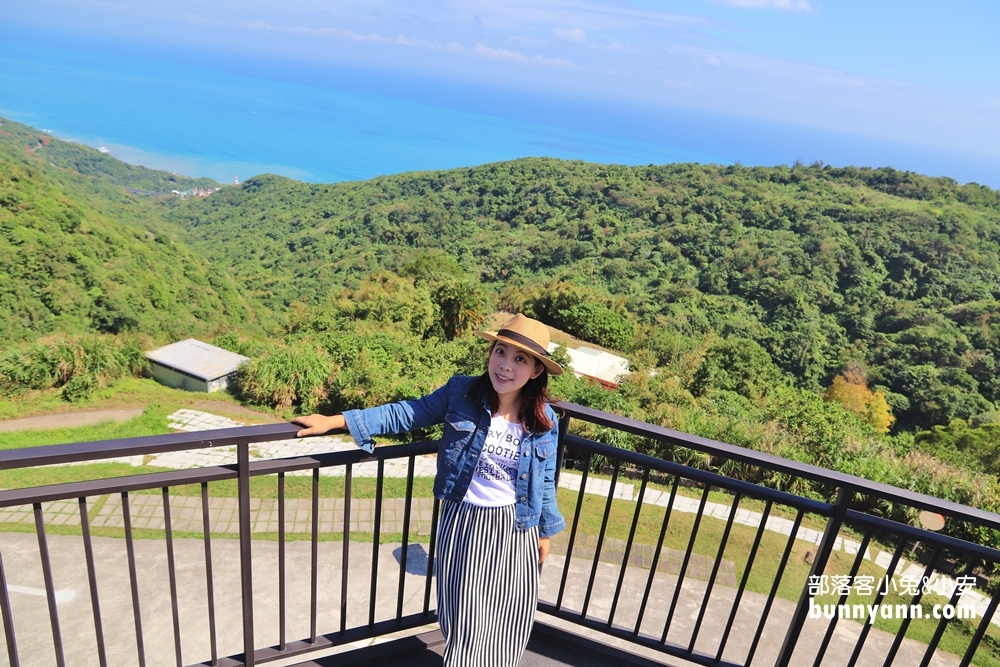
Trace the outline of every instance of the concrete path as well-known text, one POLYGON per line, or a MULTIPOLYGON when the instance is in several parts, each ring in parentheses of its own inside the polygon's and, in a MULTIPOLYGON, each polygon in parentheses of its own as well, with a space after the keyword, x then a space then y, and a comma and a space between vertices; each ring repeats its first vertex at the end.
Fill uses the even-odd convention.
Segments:
POLYGON ((143 412, 142 408, 105 410, 54 413, 47 415, 12 420, 0 421, 0 432, 11 432, 23 430, 58 429, 92 425, 107 422, 124 422, 140 416, 143 412))
MULTIPOLYGON (((0 552, 9 588, 21 664, 42 667, 56 664, 36 537, 29 533, 0 533, 0 552)), ((68 665, 79 667, 97 665, 96 635, 82 542, 79 537, 49 536, 60 627, 68 665)), ((104 634, 110 665, 136 665, 137 648, 124 539, 94 538, 95 560, 104 634)), ((165 543, 161 539, 135 541, 144 652, 148 667, 175 665, 175 645, 165 543)), ((210 658, 209 626, 204 542, 192 538, 174 540, 182 664, 189 665, 210 658)), ((238 540, 212 540, 218 654, 222 656, 242 652, 238 540)), ((274 645, 279 639, 277 542, 253 543, 256 646, 274 645)), ((287 543, 286 639, 306 638, 310 631, 310 542, 287 543)), ((342 543, 318 543, 318 632, 327 634, 340 628, 342 543)), ((352 541, 349 546, 346 627, 367 624, 373 544, 352 541)), ((385 544, 378 551, 376 621, 395 617, 402 555, 398 544, 385 544)), ((734 598, 735 589, 716 585, 695 648, 715 653, 734 598)), ((765 596, 746 593, 724 656, 742 661, 759 622, 765 596)), ((687 645, 705 594, 706 583, 686 578, 668 641, 687 645)), ((676 575, 658 571, 640 628, 642 633, 660 637, 676 582, 676 575)), ((406 570, 402 614, 421 612, 425 588, 426 554, 423 545, 412 545, 403 564, 406 570)), ((795 604, 778 598, 771 610, 755 664, 772 664, 795 604)), ((628 567, 614 624, 634 627, 649 570, 628 567)), ((620 567, 600 562, 588 611, 588 616, 607 620, 620 567)), ((562 605, 568 609, 581 611, 592 562, 573 558, 562 605)), ((854 622, 841 621, 823 665, 844 665, 862 626, 854 622)), ((683 662, 546 616, 547 622, 676 666, 683 662)), ((565 559, 551 555, 542 572, 541 599, 556 600, 565 559)), ((826 626, 826 621, 808 621, 802 640, 802 652, 792 664, 810 664, 826 626)), ((860 666, 881 665, 892 635, 872 629, 860 666)), ((924 647, 907 639, 894 664, 907 667, 918 663, 924 647)), ((931 664, 937 667, 955 667, 959 658, 938 652, 931 664)), ((7 664, 6 651, 1 652, 0 665, 7 664)), ((435 605, 432 585, 431 608, 435 605)))

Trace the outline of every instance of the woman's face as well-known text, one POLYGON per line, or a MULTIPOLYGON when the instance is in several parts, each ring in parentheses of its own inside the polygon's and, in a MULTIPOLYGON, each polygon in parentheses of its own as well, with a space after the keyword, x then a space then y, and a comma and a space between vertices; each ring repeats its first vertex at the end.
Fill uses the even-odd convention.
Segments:
POLYGON ((499 396, 515 392, 519 392, 529 380, 538 377, 545 367, 531 355, 517 348, 498 341, 493 347, 488 361, 488 372, 493 387, 499 396))

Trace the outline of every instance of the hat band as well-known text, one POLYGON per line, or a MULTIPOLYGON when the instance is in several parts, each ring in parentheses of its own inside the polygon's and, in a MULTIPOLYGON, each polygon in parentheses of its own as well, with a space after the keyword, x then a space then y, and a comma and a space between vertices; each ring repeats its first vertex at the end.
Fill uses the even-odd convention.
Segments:
POLYGON ((502 336, 521 344, 537 355, 544 357, 549 357, 550 353, 545 349, 533 340, 522 334, 508 329, 501 329, 497 334, 498 337, 502 336))

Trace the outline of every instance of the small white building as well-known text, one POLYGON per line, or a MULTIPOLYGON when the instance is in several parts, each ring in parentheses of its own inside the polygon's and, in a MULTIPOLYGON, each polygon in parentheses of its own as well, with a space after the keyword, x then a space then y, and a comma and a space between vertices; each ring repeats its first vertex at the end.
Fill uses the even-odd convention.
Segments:
MULTIPOLYGON (((581 347, 574 349, 567 347, 566 350, 570 359, 571 370, 579 377, 588 377, 608 388, 617 388, 620 378, 630 374, 629 361, 622 357, 603 351, 587 347, 581 347)), ((559 345, 555 343, 550 343, 548 349, 550 353, 554 352, 559 345)))
POLYGON ((150 371, 153 377, 165 385, 190 391, 213 392, 226 388, 231 377, 238 367, 251 360, 246 357, 194 339, 187 339, 145 353, 150 362, 150 371))

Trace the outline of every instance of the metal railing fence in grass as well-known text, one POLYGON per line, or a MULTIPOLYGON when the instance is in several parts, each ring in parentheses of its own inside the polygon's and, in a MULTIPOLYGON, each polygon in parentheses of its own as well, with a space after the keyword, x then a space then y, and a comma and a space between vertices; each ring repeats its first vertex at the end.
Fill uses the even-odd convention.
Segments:
MULTIPOLYGON (((568 447, 586 458, 572 511, 568 513, 568 543, 553 600, 539 602, 540 611, 625 642, 704 665, 823 664, 839 619, 820 619, 820 631, 811 618, 810 579, 828 572, 845 525, 862 534, 849 576, 858 575, 873 539, 897 545, 885 570, 894 574, 913 541, 920 541, 930 557, 918 567, 929 578, 957 559, 963 574, 973 573, 979 564, 1000 562, 998 550, 851 510, 852 501, 858 494, 940 513, 955 519, 1000 530, 1000 515, 574 405, 562 404, 560 463, 568 447), (602 444, 567 432, 575 419, 836 488, 833 503, 800 496, 602 444), (595 456, 611 463, 611 480, 603 480, 603 506, 589 518, 584 512, 586 492, 593 484, 590 462, 595 456), (818 520, 808 573, 792 574, 797 536, 818 520), (637 527, 649 523, 649 510, 656 510, 649 561, 635 566, 637 527), (625 472, 640 480, 633 507, 615 500, 625 472), (725 558, 733 550, 739 551, 742 572, 727 584, 719 578, 725 558), (626 535, 610 575, 602 559, 615 532, 626 535), (596 530, 591 552, 580 557, 578 545, 589 519, 596 530), (718 509, 711 496, 721 490, 729 508, 718 509), (681 516, 680 501, 694 489, 687 514, 681 516), (785 527, 778 539, 768 530, 777 520, 785 527), (661 564, 670 558, 674 571, 664 576, 661 564), (748 505, 754 507, 754 521, 745 520, 748 505), (647 502, 655 493, 662 501, 647 502)), ((75 501, 78 506, 97 662, 108 665, 105 623, 88 500, 112 494, 120 503, 136 664, 146 665, 150 644, 137 556, 132 513, 135 492, 159 490, 166 561, 173 662, 183 665, 186 604, 178 603, 186 587, 202 586, 209 648, 204 665, 257 665, 433 622, 431 581, 438 506, 434 500, 420 610, 405 614, 404 593, 412 528, 415 457, 436 452, 436 442, 380 447, 371 456, 359 450, 264 461, 250 461, 251 444, 293 438, 298 426, 279 424, 7 451, 0 454, 0 470, 204 448, 236 447, 237 464, 0 491, 0 509, 31 506, 56 665, 67 665, 43 502, 75 501), (209 510, 212 485, 236 479, 242 653, 218 656, 218 567, 209 510), (254 574, 251 478, 274 476, 277 507, 277 643, 259 648, 255 640, 255 620, 263 616, 254 599, 254 574), (286 474, 310 472, 308 635, 291 641, 286 638, 287 592, 286 474), (335 627, 322 627, 319 591, 321 534, 338 532, 320 524, 320 469, 343 468, 343 513, 339 549, 339 607, 335 627), (366 616, 357 623, 347 623, 359 600, 349 598, 354 467, 369 460, 377 464, 366 616), (394 614, 377 614, 378 584, 385 571, 378 561, 383 531, 385 463, 400 458, 408 461, 394 614), (200 485, 204 582, 195 582, 178 562, 170 507, 178 486, 200 485)), ((870 624, 863 625, 846 664, 890 664, 906 649, 913 625, 904 620, 888 648, 872 648, 870 624)), ((10 665, 20 665, 18 639, 39 629, 20 626, 0 549, 0 605, 10 665)), ((961 666, 972 664, 1000 600, 994 593, 961 650, 961 666)), ((940 619, 913 664, 928 665, 952 620, 940 619)), ((910 599, 918 605, 923 592, 910 599)), ((958 603, 957 590, 948 602, 958 603)))

